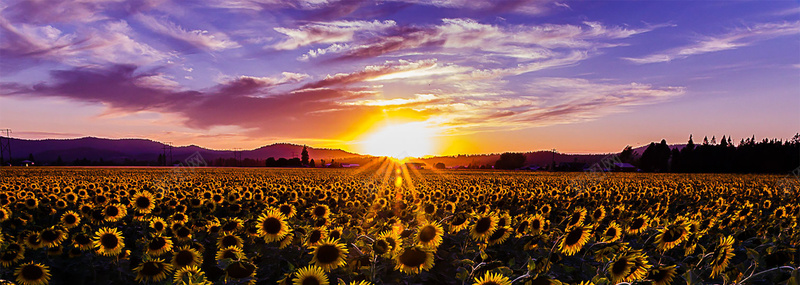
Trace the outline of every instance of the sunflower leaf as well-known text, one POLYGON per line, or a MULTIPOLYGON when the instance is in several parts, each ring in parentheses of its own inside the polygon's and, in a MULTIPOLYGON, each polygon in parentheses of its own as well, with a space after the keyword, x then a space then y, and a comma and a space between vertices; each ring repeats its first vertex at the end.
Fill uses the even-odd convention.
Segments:
POLYGON ((468 276, 467 270, 465 268, 461 267, 460 267, 455 271, 457 271, 456 276, 457 279, 462 281, 463 282, 468 276))
POLYGON ((692 271, 690 270, 683 275, 683 276, 686 281, 686 284, 690 285, 696 283, 695 277, 692 271))

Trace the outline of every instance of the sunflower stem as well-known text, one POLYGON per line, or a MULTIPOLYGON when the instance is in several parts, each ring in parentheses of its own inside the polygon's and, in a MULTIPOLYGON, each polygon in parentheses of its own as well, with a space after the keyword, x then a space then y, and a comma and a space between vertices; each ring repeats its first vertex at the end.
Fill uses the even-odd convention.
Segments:
POLYGON ((525 278, 531 277, 530 272, 531 271, 525 273, 525 274, 518 277, 511 281, 511 284, 513 284, 520 280, 524 279, 525 278))
POLYGON ((371 243, 374 243, 374 239, 370 238, 369 236, 363 235, 359 235, 356 239, 356 240, 363 237, 364 238, 368 239, 371 243))
POLYGON ((365 254, 358 248, 359 247, 355 245, 355 243, 351 243, 351 245, 359 254, 363 256, 365 254))
POLYGON ((791 266, 782 266, 778 267, 769 269, 756 273, 751 274, 751 275, 737 283, 736 282, 737 285, 744 284, 748 280, 754 277, 768 273, 777 270, 785 269, 790 270, 796 270, 798 269, 791 266))
POLYGON ((449 215, 449 216, 442 218, 439 222, 439 224, 443 224, 443 222, 453 217, 453 215, 449 215))

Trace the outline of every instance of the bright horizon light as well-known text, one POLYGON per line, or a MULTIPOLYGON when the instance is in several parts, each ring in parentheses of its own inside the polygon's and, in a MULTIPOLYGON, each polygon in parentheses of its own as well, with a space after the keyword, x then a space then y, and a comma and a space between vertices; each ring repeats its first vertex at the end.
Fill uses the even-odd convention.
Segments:
POLYGON ((434 147, 435 131, 424 123, 420 122, 413 123, 389 124, 384 126, 366 135, 364 139, 360 143, 362 149, 364 153, 377 156, 385 156, 400 159, 411 157, 421 157, 434 154, 434 147))

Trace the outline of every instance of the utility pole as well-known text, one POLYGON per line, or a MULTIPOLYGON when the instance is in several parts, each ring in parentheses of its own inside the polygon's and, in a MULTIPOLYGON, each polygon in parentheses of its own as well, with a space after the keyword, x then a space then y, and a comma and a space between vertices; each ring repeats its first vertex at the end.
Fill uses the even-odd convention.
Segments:
POLYGON ((172 142, 166 142, 162 148, 164 158, 165 162, 164 161, 164 166, 167 166, 174 162, 172 152, 172 142), (169 156, 169 160, 167 160, 167 153, 169 156))
POLYGON ((552 150, 552 164, 551 171, 555 171, 556 164, 555 160, 556 150, 555 148, 553 149, 552 150))
POLYGON ((10 145, 11 139, 10 135, 11 131, 10 129, 0 129, 0 133, 5 132, 5 137, 3 137, 1 133, 0 136, 0 166, 4 165, 5 158, 4 153, 8 156, 9 163, 11 163, 12 159, 11 154, 11 150, 10 145))
POLYGON ((242 154, 241 148, 234 148, 234 158, 236 162, 236 166, 241 166, 242 154))

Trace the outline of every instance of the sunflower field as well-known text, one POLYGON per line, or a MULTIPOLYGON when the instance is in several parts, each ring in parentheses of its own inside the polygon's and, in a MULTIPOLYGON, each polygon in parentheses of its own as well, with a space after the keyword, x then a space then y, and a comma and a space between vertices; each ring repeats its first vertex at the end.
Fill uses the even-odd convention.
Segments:
POLYGON ((399 168, 377 169, 277 169, 199 168, 169 183, 159 183, 172 171, 168 168, 0 168, 0 283, 25 285, 56 284, 480 284, 800 284, 800 224, 800 189, 795 180, 770 175, 666 174, 608 173, 601 178, 583 182, 580 173, 533 173, 529 172, 412 170, 399 168))

